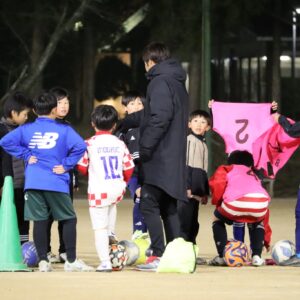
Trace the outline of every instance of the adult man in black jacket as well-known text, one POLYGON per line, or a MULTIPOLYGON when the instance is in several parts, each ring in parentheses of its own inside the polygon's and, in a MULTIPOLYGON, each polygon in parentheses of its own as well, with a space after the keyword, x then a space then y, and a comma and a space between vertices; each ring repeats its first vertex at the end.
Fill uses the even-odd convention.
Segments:
POLYGON ((145 107, 140 128, 140 156, 143 178, 140 207, 150 234, 152 254, 144 265, 137 266, 138 270, 155 271, 165 248, 163 228, 161 220, 163 220, 166 237, 166 241, 169 242, 179 236, 179 221, 177 213, 177 201, 187 201, 186 192, 186 145, 188 114, 188 95, 185 87, 186 73, 178 62, 170 57, 170 53, 167 47, 161 43, 151 43, 144 49, 143 58, 145 65, 147 79, 150 80, 147 90, 145 107))

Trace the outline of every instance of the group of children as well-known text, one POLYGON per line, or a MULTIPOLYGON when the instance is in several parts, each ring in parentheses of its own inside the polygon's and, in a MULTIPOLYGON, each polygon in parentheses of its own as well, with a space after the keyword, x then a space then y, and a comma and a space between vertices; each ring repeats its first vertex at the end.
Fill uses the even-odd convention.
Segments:
MULTIPOLYGON (((52 270, 52 263, 63 262, 65 271, 90 271, 95 270, 76 257, 76 215, 73 205, 74 172, 76 165, 80 173, 88 176, 88 193, 89 211, 94 232, 96 250, 100 261, 96 271, 103 272, 113 271, 109 256, 109 239, 115 239, 116 205, 122 199, 127 186, 134 201, 133 216, 133 237, 147 232, 147 226, 139 209, 141 190, 139 152, 139 128, 133 128, 122 134, 116 132, 118 113, 112 106, 102 105, 95 108, 91 116, 91 122, 96 134, 84 141, 75 131, 65 119, 69 111, 69 97, 67 91, 61 88, 54 88, 34 98, 33 102, 20 93, 15 93, 4 103, 3 116, 0 122, 1 170, 1 181, 6 176, 12 176, 14 180, 14 189, 21 243, 28 241, 29 231, 29 221, 33 221, 33 237, 39 257, 39 270, 44 273, 52 270), (54 220, 58 221, 60 247, 58 256, 51 254, 51 226, 54 220), (32 108, 37 117, 33 123, 25 123, 32 108)), ((216 206, 212 227, 218 255, 208 263, 212 265, 225 265, 223 251, 227 242, 226 225, 248 223, 252 252, 252 265, 257 266, 263 265, 264 261, 261 257, 265 236, 264 219, 267 214, 270 197, 255 173, 252 155, 246 151, 234 151, 229 156, 227 165, 220 166, 209 180, 207 176, 208 162, 208 150, 205 140, 205 134, 211 127, 211 115, 205 111, 195 110, 190 115, 188 125, 190 132, 187 138, 187 201, 178 201, 177 209, 180 222, 180 234, 185 240, 196 244, 196 239, 199 229, 198 216, 199 204, 207 204, 211 189, 212 203, 216 206)), ((122 102, 128 115, 143 109, 145 100, 140 93, 131 91, 124 94, 122 102)), ((297 254, 295 260, 300 260, 299 243, 297 243, 297 254)), ((198 263, 203 263, 199 257, 198 263)))

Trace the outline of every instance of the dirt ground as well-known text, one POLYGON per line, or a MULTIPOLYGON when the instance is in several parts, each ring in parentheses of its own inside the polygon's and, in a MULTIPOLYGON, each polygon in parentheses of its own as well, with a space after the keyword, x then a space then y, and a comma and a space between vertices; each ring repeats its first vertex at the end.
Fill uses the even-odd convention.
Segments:
MULTIPOLYGON (((274 266, 233 268, 223 267, 198 266, 195 274, 168 274, 146 273, 136 271, 132 268, 128 267, 122 271, 109 273, 64 273, 62 264, 56 264, 52 273, 41 273, 37 271, 28 273, 0 273, 0 300, 20 299, 25 300, 70 299, 74 300, 81 299, 164 299, 239 299, 280 299, 284 298, 300 300, 300 267, 284 267, 274 266)), ((273 243, 282 238, 294 241, 294 229, 295 220, 294 215, 295 199, 273 199, 271 206, 271 224, 273 231, 273 243)), ((94 241, 88 213, 87 202, 82 199, 76 199, 75 205, 78 216, 78 257, 95 267, 99 264, 94 245, 94 241)), ((200 250, 200 256, 209 259, 216 255, 211 228, 211 219, 213 208, 210 204, 200 208, 200 222, 201 226, 198 238, 198 243, 200 250)), ((125 200, 118 206, 117 233, 119 239, 130 239, 132 222, 131 218, 132 204, 131 200, 125 200)), ((57 241, 57 227, 55 223, 52 230, 53 242, 53 252, 58 248, 57 241)), ((228 228, 229 236, 233 230, 228 228)), ((265 253, 264 257, 271 257, 265 253)))

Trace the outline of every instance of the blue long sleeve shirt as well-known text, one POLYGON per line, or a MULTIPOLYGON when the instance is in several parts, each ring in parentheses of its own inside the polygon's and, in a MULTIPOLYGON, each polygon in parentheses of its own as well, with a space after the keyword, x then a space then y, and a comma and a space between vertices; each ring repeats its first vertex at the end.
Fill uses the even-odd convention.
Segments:
POLYGON ((59 123, 47 117, 39 117, 32 123, 28 123, 17 128, 6 135, 0 141, 0 145, 8 153, 18 158, 22 158, 25 162, 26 166, 25 173, 25 190, 31 189, 53 191, 69 193, 69 177, 68 170, 72 169, 83 155, 86 149, 86 145, 83 139, 69 125, 59 123), (66 171, 64 174, 54 174, 53 167, 57 165, 62 165, 66 171), (31 156, 37 157, 37 163, 32 164, 28 164, 28 161, 31 156))

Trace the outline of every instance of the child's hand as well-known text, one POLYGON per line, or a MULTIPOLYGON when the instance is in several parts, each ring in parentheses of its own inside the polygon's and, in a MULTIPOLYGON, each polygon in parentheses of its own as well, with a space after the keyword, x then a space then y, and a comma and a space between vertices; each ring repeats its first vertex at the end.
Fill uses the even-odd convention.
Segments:
POLYGON ((188 190, 187 191, 187 198, 189 199, 194 197, 192 194, 190 189, 188 190))
POLYGON ((277 111, 278 109, 278 103, 276 101, 272 101, 271 105, 271 109, 274 111, 277 111))
POLYGON ((275 113, 273 114, 272 115, 272 116, 276 123, 278 123, 280 115, 279 113, 275 113))
POLYGON ((264 244, 264 247, 267 253, 269 253, 271 249, 271 246, 268 244, 264 244))
POLYGON ((29 161, 28 159, 28 164, 34 164, 38 161, 36 157, 34 156, 30 156, 29 161))
POLYGON ((213 99, 212 99, 208 101, 208 108, 211 109, 212 107, 212 105, 214 101, 213 99))
POLYGON ((136 189, 135 193, 138 198, 142 197, 141 196, 141 187, 140 187, 136 189))
POLYGON ((55 167, 54 165, 53 172, 56 174, 62 174, 66 172, 66 171, 62 165, 56 165, 55 167))
POLYGON ((208 196, 203 196, 202 198, 201 196, 201 201, 200 202, 202 205, 206 205, 208 202, 208 196))

